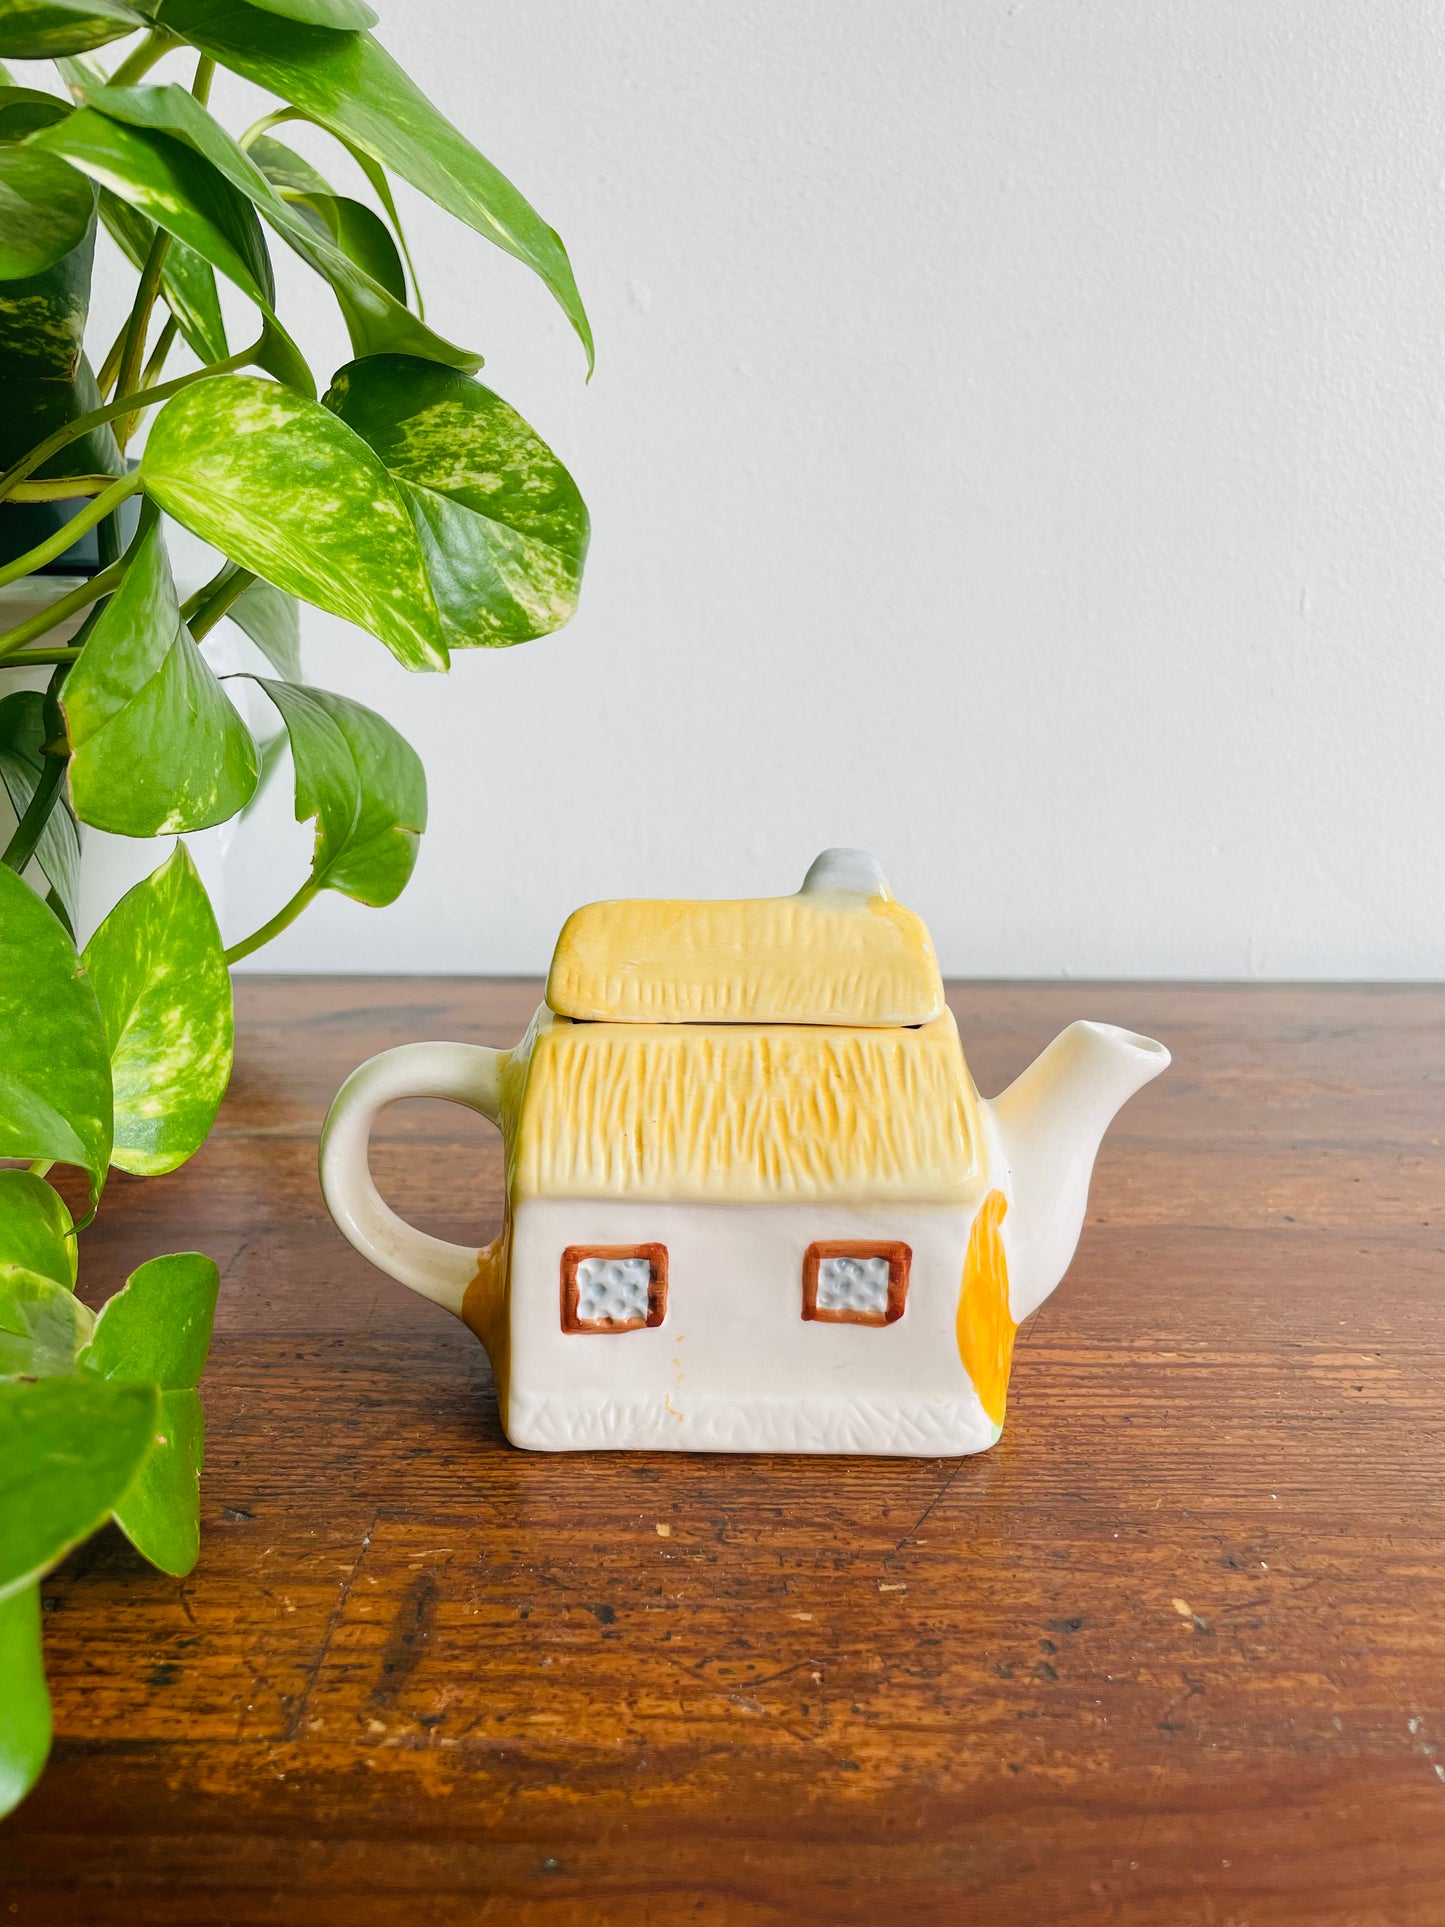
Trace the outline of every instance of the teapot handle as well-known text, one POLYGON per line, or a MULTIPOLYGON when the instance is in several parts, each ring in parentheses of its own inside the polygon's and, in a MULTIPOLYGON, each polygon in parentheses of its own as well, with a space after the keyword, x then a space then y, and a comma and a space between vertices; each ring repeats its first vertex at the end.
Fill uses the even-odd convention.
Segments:
POLYGON ((462 1043, 424 1042, 392 1048, 365 1062, 347 1078, 332 1103, 319 1142, 320 1185, 330 1214, 347 1240, 374 1265, 413 1290, 460 1315, 465 1291, 477 1273, 479 1251, 430 1236, 401 1219, 382 1199, 371 1176, 368 1159, 369 1138, 377 1116, 388 1104, 409 1097, 432 1097, 459 1103, 500 1125, 499 1075, 509 1052, 462 1043))

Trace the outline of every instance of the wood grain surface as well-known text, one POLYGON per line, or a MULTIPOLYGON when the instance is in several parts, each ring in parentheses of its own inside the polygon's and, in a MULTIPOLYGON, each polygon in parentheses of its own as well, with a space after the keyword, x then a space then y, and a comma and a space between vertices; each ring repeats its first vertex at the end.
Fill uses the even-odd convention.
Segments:
MULTIPOLYGON (((1165 1039, 1175 1067, 1128 1106, 1104 1147, 1079 1256, 1059 1293, 1022 1329, 1003 1443, 965 1461, 518 1454, 500 1436, 485 1355, 459 1323, 370 1270, 331 1229, 316 1189, 314 1140, 329 1097, 354 1063, 386 1045, 423 1037, 515 1042, 538 994, 534 985, 449 980, 241 980, 237 1075, 210 1145, 172 1179, 114 1179, 82 1257, 86 1296, 98 1302, 145 1256, 195 1245, 218 1258, 225 1282, 205 1394, 210 1423, 200 1565, 180 1583, 148 1570, 112 1530, 78 1553, 43 1586, 58 1738, 46 1780, 0 1832, 0 1923, 568 1924, 1048 1923, 1050 1927, 1441 1927, 1445 1906, 1445 989, 964 986, 951 994, 975 1076, 996 1091, 1072 1016, 1117 1020, 1165 1039)), ((487 1126, 452 1107, 414 1102, 389 1112, 373 1152, 378 1182, 404 1214, 445 1236, 480 1243, 499 1223, 499 1148, 487 1126)))

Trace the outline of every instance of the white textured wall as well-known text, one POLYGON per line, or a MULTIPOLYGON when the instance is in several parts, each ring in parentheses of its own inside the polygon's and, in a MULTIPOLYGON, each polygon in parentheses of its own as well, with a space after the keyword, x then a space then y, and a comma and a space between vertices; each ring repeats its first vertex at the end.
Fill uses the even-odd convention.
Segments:
MULTIPOLYGON (((933 928, 946 970, 966 974, 1438 976, 1445 927, 1445 23, 1422 4, 1233 0, 1161 8, 1155 0, 787 0, 718 6, 706 0, 382 0, 382 35, 431 94, 565 234, 597 331, 596 380, 542 288, 479 240, 406 197, 436 323, 488 352, 488 376, 569 459, 593 507, 595 537, 582 614, 566 633, 510 652, 459 657, 449 680, 407 676, 363 635, 311 618, 310 673, 388 711, 424 753, 433 818, 413 885, 386 914, 329 900, 255 963, 275 969, 539 971, 572 905, 601 894, 757 894, 793 888, 819 845, 868 845, 933 928)), ((304 855, 279 794, 233 851, 228 922, 239 933, 288 895, 304 855)), ((320 287, 298 265, 283 287, 306 340, 345 348, 320 287)))

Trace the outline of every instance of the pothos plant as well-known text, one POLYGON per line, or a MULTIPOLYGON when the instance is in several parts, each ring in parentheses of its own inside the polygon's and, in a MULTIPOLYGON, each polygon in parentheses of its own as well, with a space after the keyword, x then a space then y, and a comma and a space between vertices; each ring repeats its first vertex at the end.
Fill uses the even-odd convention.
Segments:
POLYGON ((231 1074, 233 1027, 229 966, 283 929, 324 889, 383 906, 406 885, 426 818, 421 762, 384 717, 301 676, 297 599, 361 625, 411 670, 446 669, 451 649, 511 644, 554 630, 574 612, 587 539, 587 513, 568 472, 516 412, 473 378, 482 358, 428 325, 389 179, 394 173, 541 276, 591 355, 590 330, 561 241, 518 192, 428 101, 373 37, 366 0, 0 0, 0 58, 53 59, 65 94, 0 81, 0 534, 25 504, 44 504, 57 526, 0 566, 0 586, 43 575, 94 528, 97 572, 0 634, 0 772, 18 823, 0 857, 0 1160, 0 1348, 0 1813, 18 1802, 43 1766, 51 1729, 40 1642, 40 1577, 69 1549, 112 1518, 150 1562, 179 1575, 196 1561, 203 1424, 197 1392, 217 1298, 217 1266, 198 1253, 153 1258, 94 1314, 76 1295, 77 1245, 112 1167, 140 1176, 172 1172, 203 1143, 231 1074), (290 746, 298 820, 316 819, 311 870, 265 925, 227 948, 184 843, 110 911, 79 955, 74 940, 82 825, 139 838, 201 830, 244 812, 265 770, 290 746), (322 393, 277 310, 268 236, 278 237, 331 286, 355 354, 322 393), (207 658, 206 639, 227 614, 257 644, 271 673, 253 678, 276 713, 275 735, 258 744, 207 658), (84 336, 98 226, 137 277, 125 324, 92 367, 84 336), (341 194, 272 131, 288 121, 313 123, 359 168, 376 205, 341 194), (277 108, 234 137, 207 106, 218 64, 277 96, 277 108), (166 516, 219 552, 214 576, 182 601, 166 555, 166 516), (219 274, 255 311, 254 338, 233 349, 218 297, 219 274), (49 1175, 53 1164, 83 1173, 79 1227, 49 1175), (108 71, 94 50, 137 35, 108 71), (4 694, 4 671, 33 672, 4 694))

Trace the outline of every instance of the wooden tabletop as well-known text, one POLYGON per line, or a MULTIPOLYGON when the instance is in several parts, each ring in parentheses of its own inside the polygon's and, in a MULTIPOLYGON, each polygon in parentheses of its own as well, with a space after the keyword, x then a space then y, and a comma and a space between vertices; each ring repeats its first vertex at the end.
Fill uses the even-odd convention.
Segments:
MULTIPOLYGON (((182 1583, 153 1572, 108 1531, 43 1584, 58 1739, 45 1781, 0 1834, 0 1921, 434 1926, 455 1921, 583 1927, 884 1922, 1066 1927, 1441 1927, 1445 1907, 1445 989, 960 986, 952 998, 980 1087, 997 1090, 1072 1016, 1119 1020, 1168 1042, 1175 1067, 1128 1106, 1104 1146, 1079 1255, 1062 1288, 1022 1331, 1004 1439, 991 1453, 961 1461, 519 1454, 501 1438, 485 1355, 463 1326, 368 1268, 331 1229, 315 1184, 316 1130, 342 1075, 373 1050, 417 1037, 515 1042, 538 995, 525 983, 242 978, 236 1079, 211 1144, 170 1180, 114 1179, 82 1258, 87 1297, 101 1299, 145 1256, 195 1245, 219 1259, 224 1290, 205 1394, 209 1426, 201 1563, 182 1583)), ((458 1109, 415 1102, 393 1110, 373 1154, 378 1181, 403 1213, 458 1242, 489 1239, 500 1218, 497 1139, 458 1109)))

